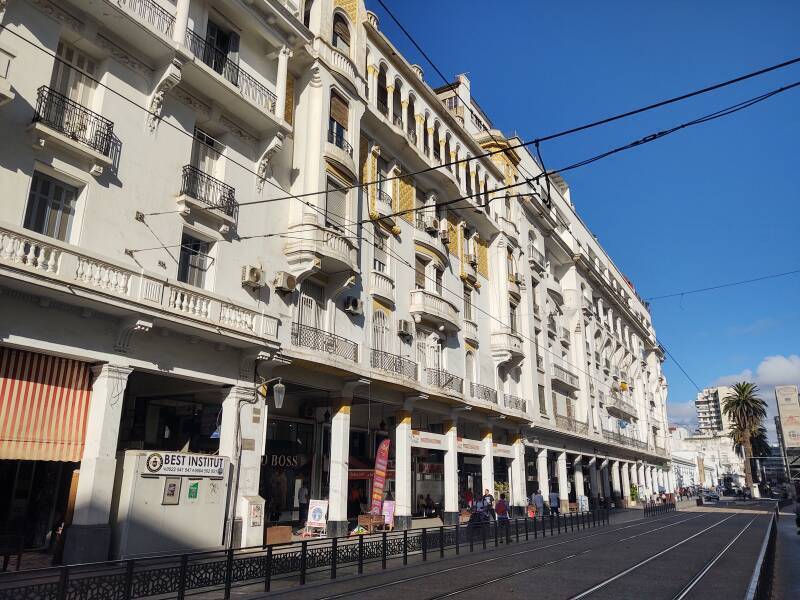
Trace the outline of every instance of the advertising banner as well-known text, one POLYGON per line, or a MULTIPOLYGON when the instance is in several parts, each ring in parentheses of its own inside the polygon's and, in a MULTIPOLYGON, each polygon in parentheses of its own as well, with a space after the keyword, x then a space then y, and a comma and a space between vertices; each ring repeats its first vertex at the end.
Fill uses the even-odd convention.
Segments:
POLYGON ((309 502, 308 517, 306 523, 307 527, 326 528, 327 520, 328 501, 326 500, 311 499, 309 502))
POLYGON ((221 456, 160 451, 154 451, 147 454, 145 463, 146 471, 142 475, 161 475, 185 477, 207 477, 222 478, 227 468, 228 457, 221 456))
POLYGON ((790 385, 785 386, 776 386, 775 392, 777 401, 780 420, 784 443, 785 448, 800 448, 800 401, 798 398, 798 386, 790 385))
POLYGON ((376 456, 372 493, 371 514, 376 515, 380 515, 382 506, 383 496, 383 492, 385 484, 389 452, 390 441, 388 438, 383 440, 379 446, 376 456))

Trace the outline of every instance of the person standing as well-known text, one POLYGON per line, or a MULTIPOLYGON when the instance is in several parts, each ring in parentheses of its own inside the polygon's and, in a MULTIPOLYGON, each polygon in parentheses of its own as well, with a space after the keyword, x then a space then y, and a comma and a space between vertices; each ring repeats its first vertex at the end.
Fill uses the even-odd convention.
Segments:
POLYGON ((309 493, 305 483, 305 481, 301 481, 301 485, 297 493, 297 497, 299 508, 299 520, 301 525, 305 524, 308 516, 309 500, 309 493))
POLYGON ((551 491, 549 494, 549 500, 550 510, 551 514, 558 515, 560 511, 559 508, 559 494, 555 491, 551 491))
POLYGON ((508 510, 508 506, 505 493, 501 493, 500 498, 497 502, 494 508, 498 527, 502 526, 505 531, 503 538, 504 537, 508 543, 510 534, 509 527, 510 520, 508 510))
POLYGON ((474 500, 474 497, 473 492, 471 488, 466 489, 465 498, 465 502, 467 506, 467 508, 471 508, 473 504, 474 500))
POLYGON ((532 498, 532 502, 536 508, 537 515, 543 516, 544 512, 544 499, 541 490, 537 489, 532 498))
POLYGON ((482 499, 487 510, 492 519, 496 519, 496 516, 494 506, 494 498, 490 493, 489 489, 485 489, 484 494, 482 499))

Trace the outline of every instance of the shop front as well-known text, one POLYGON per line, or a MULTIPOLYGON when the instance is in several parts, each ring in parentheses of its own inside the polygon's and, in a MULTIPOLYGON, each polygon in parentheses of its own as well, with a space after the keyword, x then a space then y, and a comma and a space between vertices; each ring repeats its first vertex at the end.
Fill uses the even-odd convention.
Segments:
POLYGON ((91 389, 91 366, 80 361, 4 347, 0 348, 0 475, 0 534, 20 537, 25 548, 60 552, 59 540, 63 525, 71 519, 71 503, 77 483, 77 469, 83 453, 91 389))

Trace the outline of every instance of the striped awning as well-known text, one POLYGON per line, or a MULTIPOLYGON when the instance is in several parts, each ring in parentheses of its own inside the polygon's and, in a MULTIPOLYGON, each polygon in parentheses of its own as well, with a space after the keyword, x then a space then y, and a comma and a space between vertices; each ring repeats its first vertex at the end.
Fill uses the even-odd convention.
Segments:
POLYGON ((82 459, 91 387, 89 365, 79 361, 8 348, 0 346, 0 459, 70 461, 77 462, 82 459))

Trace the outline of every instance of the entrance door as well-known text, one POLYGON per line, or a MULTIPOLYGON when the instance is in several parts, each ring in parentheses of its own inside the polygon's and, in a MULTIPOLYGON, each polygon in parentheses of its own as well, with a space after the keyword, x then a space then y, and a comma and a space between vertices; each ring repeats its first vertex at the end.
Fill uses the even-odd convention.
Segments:
POLYGON ((318 329, 323 329, 324 325, 324 292, 322 287, 314 283, 306 281, 302 285, 302 290, 300 298, 298 318, 298 323, 302 325, 312 327, 318 329))

